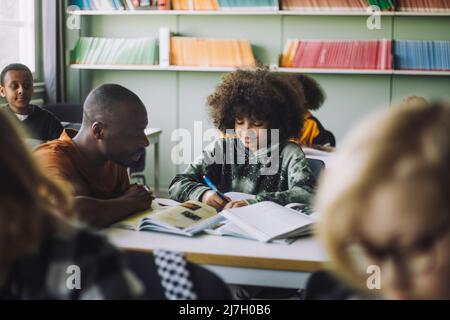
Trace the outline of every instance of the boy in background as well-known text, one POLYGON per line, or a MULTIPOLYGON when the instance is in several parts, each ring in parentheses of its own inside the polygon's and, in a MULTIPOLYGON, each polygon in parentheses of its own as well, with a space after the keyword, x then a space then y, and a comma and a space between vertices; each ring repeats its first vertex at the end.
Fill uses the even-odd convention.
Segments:
POLYGON ((35 105, 30 104, 33 93, 33 77, 29 68, 22 64, 10 64, 1 71, 0 86, 0 95, 5 98, 8 104, 0 108, 5 112, 13 113, 19 121, 23 124, 27 132, 27 138, 45 141, 56 139, 61 135, 63 128, 59 120, 51 113, 35 105))

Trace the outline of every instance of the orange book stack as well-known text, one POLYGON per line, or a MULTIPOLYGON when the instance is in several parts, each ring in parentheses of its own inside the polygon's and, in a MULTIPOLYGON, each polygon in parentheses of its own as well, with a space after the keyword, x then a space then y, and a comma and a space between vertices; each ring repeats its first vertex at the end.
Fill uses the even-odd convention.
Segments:
POLYGON ((171 37, 170 46, 171 65, 182 66, 211 67, 256 67, 256 62, 252 50, 250 42, 246 40, 240 40, 234 39, 230 40, 222 39, 210 39, 186 37, 171 37))
POLYGON ((172 9, 175 10, 201 10, 210 11, 219 10, 219 6, 217 0, 172 0, 172 9))

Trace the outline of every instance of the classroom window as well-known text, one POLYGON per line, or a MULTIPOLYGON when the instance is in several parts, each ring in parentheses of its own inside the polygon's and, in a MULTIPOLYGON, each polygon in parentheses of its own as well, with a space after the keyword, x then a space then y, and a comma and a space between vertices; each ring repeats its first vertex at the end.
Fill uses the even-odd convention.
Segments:
POLYGON ((0 42, 1 46, 0 55, 0 69, 13 62, 19 62, 25 64, 35 73, 36 71, 36 22, 36 4, 34 0, 0 0, 0 42))

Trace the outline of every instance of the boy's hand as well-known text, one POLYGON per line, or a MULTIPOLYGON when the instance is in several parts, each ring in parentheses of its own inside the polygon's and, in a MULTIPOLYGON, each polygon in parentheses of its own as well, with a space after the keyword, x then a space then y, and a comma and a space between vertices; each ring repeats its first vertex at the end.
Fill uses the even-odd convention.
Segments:
POLYGON ((146 186, 142 185, 132 184, 122 197, 123 199, 132 200, 135 206, 135 211, 142 211, 147 209, 151 207, 151 203, 154 198, 152 191, 146 186))
POLYGON ((218 210, 222 210, 225 205, 232 200, 227 197, 227 201, 224 200, 213 191, 209 190, 204 193, 202 197, 201 202, 206 204, 217 209, 218 210))
POLYGON ((225 205, 224 209, 238 208, 239 207, 247 206, 249 204, 244 200, 235 200, 230 202, 225 205))

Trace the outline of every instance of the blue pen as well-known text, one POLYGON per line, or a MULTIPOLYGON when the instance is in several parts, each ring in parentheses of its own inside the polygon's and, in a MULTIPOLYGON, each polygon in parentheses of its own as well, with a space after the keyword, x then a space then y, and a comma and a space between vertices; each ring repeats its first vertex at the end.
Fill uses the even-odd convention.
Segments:
POLYGON ((225 201, 227 202, 229 201, 225 195, 217 189, 217 188, 210 180, 207 176, 203 176, 203 179, 207 186, 211 188, 215 193, 225 201))

